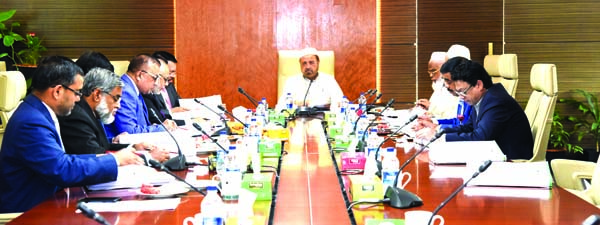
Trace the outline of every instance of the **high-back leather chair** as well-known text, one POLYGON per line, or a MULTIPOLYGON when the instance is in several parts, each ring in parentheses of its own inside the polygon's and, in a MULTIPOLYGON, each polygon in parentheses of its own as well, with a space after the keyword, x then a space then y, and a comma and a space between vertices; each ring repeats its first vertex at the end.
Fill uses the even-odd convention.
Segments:
POLYGON ((557 185, 585 200, 599 207, 600 207, 600 157, 596 163, 584 161, 564 159, 555 159, 551 161, 551 166, 554 176, 557 185), (591 183, 588 188, 584 183, 591 178, 591 183))
POLYGON ((119 76, 121 76, 126 73, 130 62, 126 60, 121 60, 123 61, 110 61, 114 68, 114 73, 118 75, 119 76))
MULTIPOLYGON (((302 73, 299 61, 301 56, 306 52, 300 50, 278 50, 279 57, 278 66, 278 98, 286 93, 282 93, 287 79, 292 76, 299 75, 302 73)), ((318 56, 320 61, 319 66, 319 71, 327 74, 334 75, 335 63, 334 51, 317 51, 318 56)))
POLYGON ((0 74, 0 122, 1 120, 0 129, 0 152, 1 148, 2 138, 4 134, 5 128, 12 112, 18 105, 25 96, 26 92, 26 82, 22 73, 18 71, 2 71, 0 74))
MULTIPOLYGON (((535 96, 533 102, 528 102, 527 107, 535 107, 535 112, 530 121, 532 134, 534 138, 533 157, 528 160, 514 160, 517 161, 526 161, 530 162, 539 161, 545 161, 546 151, 549 139, 553 116, 558 96, 557 97, 558 90, 556 68, 554 64, 533 64, 531 71, 531 80, 532 86, 540 87, 541 95, 540 97, 535 96)), ((534 95, 537 95, 534 90, 534 95)))
POLYGON ((492 77, 493 83, 502 83, 502 84, 511 96, 515 97, 518 83, 518 69, 517 54, 503 54, 501 55, 489 55, 485 56, 484 61, 484 66, 486 70, 492 77))

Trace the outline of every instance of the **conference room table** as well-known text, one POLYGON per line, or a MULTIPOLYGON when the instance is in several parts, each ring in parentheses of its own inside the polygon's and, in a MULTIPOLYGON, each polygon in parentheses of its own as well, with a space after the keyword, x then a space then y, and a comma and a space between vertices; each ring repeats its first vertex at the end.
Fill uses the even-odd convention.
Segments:
MULTIPOLYGON (((290 137, 284 145, 284 151, 279 164, 279 181, 274 183, 273 201, 257 201, 254 206, 255 224, 366 224, 369 219, 403 219, 405 211, 422 210, 432 211, 458 187, 463 183, 462 178, 432 178, 433 174, 453 169, 430 164, 427 153, 420 155, 403 170, 412 174, 412 179, 405 189, 419 196, 424 202, 423 206, 407 209, 396 209, 384 204, 371 206, 359 204, 347 211, 351 198, 348 192, 348 177, 339 173, 339 153, 332 152, 320 119, 308 118, 300 118, 290 122, 290 137)), ((485 193, 467 195, 463 190, 438 213, 444 217, 446 224, 578 224, 592 214, 600 214, 599 209, 556 185, 550 189, 533 191, 525 189, 515 191, 508 188, 485 193), (531 196, 510 194, 519 192, 536 194, 531 196)), ((47 200, 13 220, 8 224, 98 224, 76 212, 77 200, 83 197, 104 196, 120 196, 124 200, 145 199, 131 190, 87 191, 79 187, 71 187, 68 192, 60 191, 47 200)), ((201 211, 200 206, 203 196, 194 192, 189 192, 181 198, 181 203, 173 210, 118 212, 104 212, 100 213, 112 224, 182 224, 185 218, 193 216, 201 211)), ((399 146, 397 152, 401 163, 416 152, 414 148, 399 146)), ((185 177, 186 170, 176 173, 185 177)), ((391 141, 385 144, 395 146, 391 141)))

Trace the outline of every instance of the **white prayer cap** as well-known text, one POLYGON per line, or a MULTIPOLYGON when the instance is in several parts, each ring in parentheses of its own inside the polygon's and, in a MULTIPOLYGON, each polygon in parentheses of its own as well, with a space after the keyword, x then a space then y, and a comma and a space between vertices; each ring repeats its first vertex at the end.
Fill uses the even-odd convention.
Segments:
POLYGON ((429 61, 431 62, 436 61, 441 61, 445 62, 447 60, 447 56, 446 52, 445 52, 435 51, 437 52, 432 52, 431 56, 429 61))
POLYGON ((318 55, 318 51, 314 48, 309 47, 307 48, 306 48, 300 51, 303 53, 301 53, 301 57, 309 55, 318 55))
POLYGON ((468 48, 462 45, 454 44, 448 49, 447 53, 448 59, 458 56, 466 58, 470 60, 470 52, 468 48))

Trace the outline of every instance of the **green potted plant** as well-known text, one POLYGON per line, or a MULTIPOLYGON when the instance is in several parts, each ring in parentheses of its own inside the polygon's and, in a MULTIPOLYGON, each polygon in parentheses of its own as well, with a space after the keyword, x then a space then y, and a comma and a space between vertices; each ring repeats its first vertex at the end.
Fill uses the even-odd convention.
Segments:
POLYGON ((563 120, 567 118, 560 115, 558 111, 555 111, 553 115, 552 126, 551 126, 549 142, 549 146, 556 151, 564 150, 570 153, 575 153, 584 154, 582 146, 571 144, 570 139, 571 133, 564 129, 563 120))
POLYGON ((597 160, 597 156, 600 149, 599 147, 600 139, 600 107, 596 96, 584 90, 578 89, 574 91, 584 97, 584 100, 582 101, 575 99, 560 99, 559 102, 565 103, 574 107, 582 114, 578 116, 569 116, 568 120, 574 123, 572 134, 576 134, 579 142, 586 136, 591 136, 595 144, 595 152, 590 160, 594 160, 594 156, 597 160))
POLYGON ((29 33, 25 35, 25 39, 21 42, 25 43, 26 47, 25 49, 21 50, 17 53, 17 56, 22 65, 33 66, 37 66, 37 62, 42 57, 41 53, 47 50, 43 45, 41 45, 42 40, 33 33, 29 33))
POLYGON ((8 52, 0 52, 0 58, 8 57, 11 61, 12 64, 17 64, 16 57, 17 57, 14 45, 16 43, 24 40, 24 38, 19 34, 13 31, 14 28, 20 26, 20 23, 16 22, 13 22, 9 25, 5 24, 4 22, 12 18, 16 11, 17 10, 10 10, 6 11, 0 12, 0 39, 2 39, 3 44, 7 49, 8 52))

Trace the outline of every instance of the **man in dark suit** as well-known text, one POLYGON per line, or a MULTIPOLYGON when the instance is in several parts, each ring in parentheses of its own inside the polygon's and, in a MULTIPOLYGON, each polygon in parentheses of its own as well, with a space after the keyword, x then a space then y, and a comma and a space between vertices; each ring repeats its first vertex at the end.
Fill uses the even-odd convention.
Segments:
POLYGON ((66 154, 59 134, 66 129, 61 128, 56 117, 69 115, 75 105, 80 99, 83 82, 82 70, 69 58, 58 56, 53 56, 42 60, 33 76, 31 85, 32 93, 26 97, 13 114, 7 124, 0 153, 0 213, 26 211, 52 196, 58 191, 66 187, 80 186, 107 182, 116 180, 118 173, 118 166, 143 163, 142 159, 129 148, 112 154, 92 154, 80 155, 66 154))
MULTIPOLYGON (((528 120, 523 110, 513 97, 509 95, 504 87, 500 84, 493 84, 491 78, 482 65, 462 57, 456 57, 449 60, 442 66, 441 73, 450 73, 455 92, 462 99, 473 107, 469 119, 465 124, 445 129, 446 134, 445 137, 446 141, 472 141, 495 140, 498 145, 508 159, 528 159, 532 157, 533 153, 533 138, 528 120)), ((418 138, 430 139, 435 133, 435 129, 425 129, 417 133, 418 138)))
POLYGON ((188 109, 181 107, 179 101, 180 97, 177 92, 174 85, 174 81, 176 77, 177 60, 174 55, 168 52, 164 51, 158 51, 153 53, 152 57, 166 61, 169 71, 168 75, 167 82, 164 87, 161 91, 161 93, 165 98, 167 105, 168 109, 172 112, 177 112, 188 111, 188 109))
MULTIPOLYGON (((123 83, 117 75, 108 70, 100 68, 94 68, 87 73, 81 93, 83 94, 82 100, 76 103, 70 115, 58 117, 59 123, 62 129, 61 136, 67 154, 104 154, 107 150, 116 151, 128 147, 128 144, 115 144, 108 141, 104 128, 102 124, 110 124, 114 119, 114 115, 116 111, 120 106, 120 101, 123 83)), ((151 157, 159 161, 164 161, 169 158, 168 152, 163 149, 157 147, 146 143, 139 143, 131 146, 137 150, 144 150, 149 149, 151 157)))

